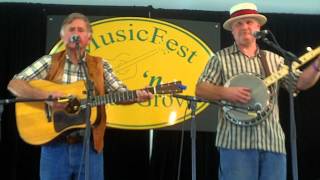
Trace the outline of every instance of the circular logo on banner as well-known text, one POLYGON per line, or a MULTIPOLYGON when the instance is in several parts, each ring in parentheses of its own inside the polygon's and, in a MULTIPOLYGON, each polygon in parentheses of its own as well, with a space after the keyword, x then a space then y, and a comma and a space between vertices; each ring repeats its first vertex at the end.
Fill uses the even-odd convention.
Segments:
MULTIPOLYGON (((196 83, 208 60, 213 54, 209 47, 200 39, 190 32, 173 24, 167 22, 149 18, 133 17, 121 17, 117 18, 109 18, 91 23, 93 30, 92 40, 87 49, 88 53, 94 56, 99 56, 107 60, 112 65, 115 75, 126 84, 130 90, 141 89, 147 86, 154 86, 177 81, 181 81, 183 85, 187 87, 182 94, 187 95, 194 96, 196 83)), ((116 128, 127 129, 150 129, 168 126, 178 123, 191 118, 190 113, 185 114, 189 102, 167 95, 156 95, 155 98, 147 102, 137 103, 130 105, 123 105, 107 104, 107 126, 116 128)), ((56 53, 64 48, 63 44, 60 40, 49 53, 56 53)), ((196 115, 206 108, 208 104, 199 102, 196 115)))

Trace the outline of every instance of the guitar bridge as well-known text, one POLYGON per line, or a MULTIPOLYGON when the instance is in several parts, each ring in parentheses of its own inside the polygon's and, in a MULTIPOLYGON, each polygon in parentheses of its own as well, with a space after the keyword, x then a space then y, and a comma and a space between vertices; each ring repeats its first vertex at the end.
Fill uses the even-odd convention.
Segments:
POLYGON ((48 122, 51 122, 52 120, 52 109, 46 102, 45 105, 45 111, 48 122))

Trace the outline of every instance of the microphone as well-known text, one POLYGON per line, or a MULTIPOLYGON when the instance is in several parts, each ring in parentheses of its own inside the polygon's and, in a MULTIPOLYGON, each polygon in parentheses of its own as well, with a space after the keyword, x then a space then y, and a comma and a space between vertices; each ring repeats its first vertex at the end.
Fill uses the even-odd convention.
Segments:
POLYGON ((79 43, 80 39, 80 37, 78 35, 75 34, 71 35, 71 36, 69 40, 70 43, 79 43))
POLYGON ((251 34, 257 39, 260 39, 265 37, 265 36, 269 34, 269 31, 267 30, 262 30, 260 31, 256 31, 251 34))

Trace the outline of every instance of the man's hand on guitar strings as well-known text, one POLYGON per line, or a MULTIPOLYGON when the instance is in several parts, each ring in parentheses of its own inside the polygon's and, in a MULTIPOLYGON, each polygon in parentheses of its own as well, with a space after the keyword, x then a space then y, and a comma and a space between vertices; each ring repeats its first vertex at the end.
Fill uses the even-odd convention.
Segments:
POLYGON ((54 109, 57 110, 61 110, 66 109, 64 108, 68 105, 68 101, 59 101, 59 97, 60 98, 64 97, 64 94, 59 92, 49 92, 48 99, 49 100, 45 102, 54 109))
POLYGON ((249 102, 251 99, 251 89, 246 87, 230 87, 226 88, 225 96, 225 100, 229 102, 236 103, 241 103, 245 104, 249 102))

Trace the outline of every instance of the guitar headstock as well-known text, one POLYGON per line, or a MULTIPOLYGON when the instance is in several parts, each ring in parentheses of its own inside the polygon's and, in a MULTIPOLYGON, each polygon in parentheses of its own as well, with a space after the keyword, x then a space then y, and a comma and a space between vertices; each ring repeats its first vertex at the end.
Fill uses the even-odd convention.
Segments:
POLYGON ((155 86, 154 89, 155 87, 155 93, 158 94, 171 94, 180 93, 187 88, 185 87, 187 86, 182 85, 181 81, 177 81, 175 82, 167 83, 155 86))

